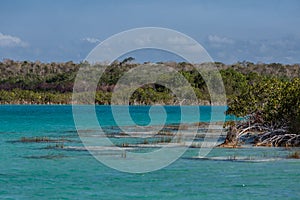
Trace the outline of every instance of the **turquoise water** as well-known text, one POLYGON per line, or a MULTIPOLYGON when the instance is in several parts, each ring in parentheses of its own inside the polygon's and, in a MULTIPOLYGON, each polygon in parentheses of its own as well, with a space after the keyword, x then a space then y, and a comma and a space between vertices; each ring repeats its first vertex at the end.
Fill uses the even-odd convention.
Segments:
MULTIPOLYGON (((0 199, 299 199, 300 195, 299 187, 300 175, 300 160, 282 159, 288 155, 291 151, 281 148, 254 148, 250 147, 239 149, 213 149, 207 157, 260 157, 263 161, 255 162, 241 162, 226 160, 211 160, 191 159, 198 154, 199 149, 191 148, 179 159, 167 167, 157 171, 143 174, 135 174, 123 173, 107 167, 96 160, 86 151, 77 151, 49 148, 56 143, 23 143, 18 141, 23 137, 45 136, 52 138, 65 139, 64 146, 81 146, 73 121, 71 106, 0 106, 0 199)), ((100 124, 109 127, 114 127, 115 123, 110 113, 110 108, 102 105, 96 108, 100 124)), ((149 116, 145 113, 150 107, 131 107, 131 113, 136 123, 143 125, 150 123, 149 116)), ((167 123, 179 123, 180 115, 178 107, 166 107, 168 115, 167 123)), ((210 107, 200 107, 200 121, 206 121, 210 119, 209 113, 210 107)))

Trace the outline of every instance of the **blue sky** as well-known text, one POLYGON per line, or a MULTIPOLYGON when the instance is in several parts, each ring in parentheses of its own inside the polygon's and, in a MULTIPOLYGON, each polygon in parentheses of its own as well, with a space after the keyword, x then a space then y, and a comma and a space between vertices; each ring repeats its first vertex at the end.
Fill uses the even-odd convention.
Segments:
MULTIPOLYGON (((214 60, 229 63, 245 60, 255 62, 263 62, 300 63, 300 0, 246 0, 242 1, 236 0, 189 0, 185 1, 157 0, 146 1, 136 0, 113 0, 102 1, 80 0, 76 1, 66 0, 39 1, 29 0, 25 1, 7 0, 1 0, 0 5, 0 59, 8 58, 19 60, 38 60, 46 62, 58 62, 72 60, 76 62, 82 61, 93 48, 102 41, 114 34, 133 28, 150 26, 170 28, 184 33, 198 41, 208 52, 214 60)), ((173 58, 167 54, 155 53, 161 55, 155 59, 168 60, 173 58)), ((146 58, 144 54, 140 54, 142 61, 152 60, 154 56, 146 58)))

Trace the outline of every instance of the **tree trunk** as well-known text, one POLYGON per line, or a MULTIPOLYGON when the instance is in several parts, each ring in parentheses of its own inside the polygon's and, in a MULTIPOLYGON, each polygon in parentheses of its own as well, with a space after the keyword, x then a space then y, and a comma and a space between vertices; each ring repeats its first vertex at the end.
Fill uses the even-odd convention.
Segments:
POLYGON ((238 132, 237 128, 234 126, 230 126, 229 128, 229 132, 228 130, 226 138, 224 142, 225 143, 223 143, 217 146, 220 147, 235 148, 239 146, 238 144, 238 140, 237 136, 238 132))

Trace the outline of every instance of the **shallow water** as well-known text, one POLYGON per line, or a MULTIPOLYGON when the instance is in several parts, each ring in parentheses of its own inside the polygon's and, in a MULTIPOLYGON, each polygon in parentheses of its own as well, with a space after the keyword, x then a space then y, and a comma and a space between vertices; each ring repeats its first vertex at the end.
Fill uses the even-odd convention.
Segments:
MULTIPOLYGON (((74 125, 71 106, 0 106, 0 199, 126 199, 299 199, 300 160, 284 159, 291 151, 281 148, 254 148, 250 146, 246 148, 236 149, 229 149, 215 148, 209 154, 207 160, 195 158, 199 153, 199 148, 191 148, 179 159, 167 167, 157 171, 141 174, 132 174, 120 172, 107 167, 92 157, 87 151, 51 148, 58 143, 47 143, 17 142, 23 137, 45 136, 45 137, 65 140, 64 147, 78 147, 82 146, 74 125)), ((107 131, 115 128, 113 118, 109 114, 109 106, 97 106, 96 110, 101 125, 108 126, 107 131)), ((149 124, 149 116, 145 113, 150 107, 131 107, 131 113, 136 122, 141 125, 149 124)), ((168 116, 167 123, 175 123, 179 122, 180 115, 177 107, 167 107, 168 116)), ((199 120, 204 121, 209 120, 210 107, 201 107, 201 115, 199 120)), ((114 140, 125 140, 123 138, 114 140)))

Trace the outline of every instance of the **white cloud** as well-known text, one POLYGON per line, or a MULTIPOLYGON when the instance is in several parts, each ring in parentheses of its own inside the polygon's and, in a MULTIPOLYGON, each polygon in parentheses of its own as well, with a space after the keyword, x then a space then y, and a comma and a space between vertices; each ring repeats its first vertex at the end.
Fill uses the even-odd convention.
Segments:
POLYGON ((300 49, 298 45, 300 41, 300 38, 292 37, 288 37, 273 39, 268 39, 246 40, 248 39, 241 40, 235 39, 232 44, 226 44, 229 42, 221 37, 215 37, 211 36, 209 41, 207 37, 207 42, 208 51, 215 60, 220 61, 227 63, 231 63, 245 60, 253 62, 262 62, 269 63, 273 62, 288 63, 300 63, 299 59, 300 49), (216 42, 210 42, 214 40, 216 42))
POLYGON ((209 35, 208 38, 209 41, 213 43, 226 44, 233 44, 234 42, 235 41, 231 39, 226 37, 223 37, 215 35, 209 35))
POLYGON ((187 45, 191 43, 187 38, 183 37, 175 36, 177 37, 171 37, 167 39, 167 41, 169 44, 178 45, 187 45))
POLYGON ((92 38, 88 37, 81 40, 91 43, 93 43, 91 44, 102 42, 98 39, 96 38, 92 38))
POLYGON ((23 41, 18 37, 9 35, 7 35, 0 33, 0 47, 24 47, 28 46, 28 43, 27 43, 23 41))
POLYGON ((151 43, 151 39, 148 37, 146 37, 142 39, 138 38, 134 40, 134 43, 137 45, 143 46, 148 45, 152 44, 151 43))

